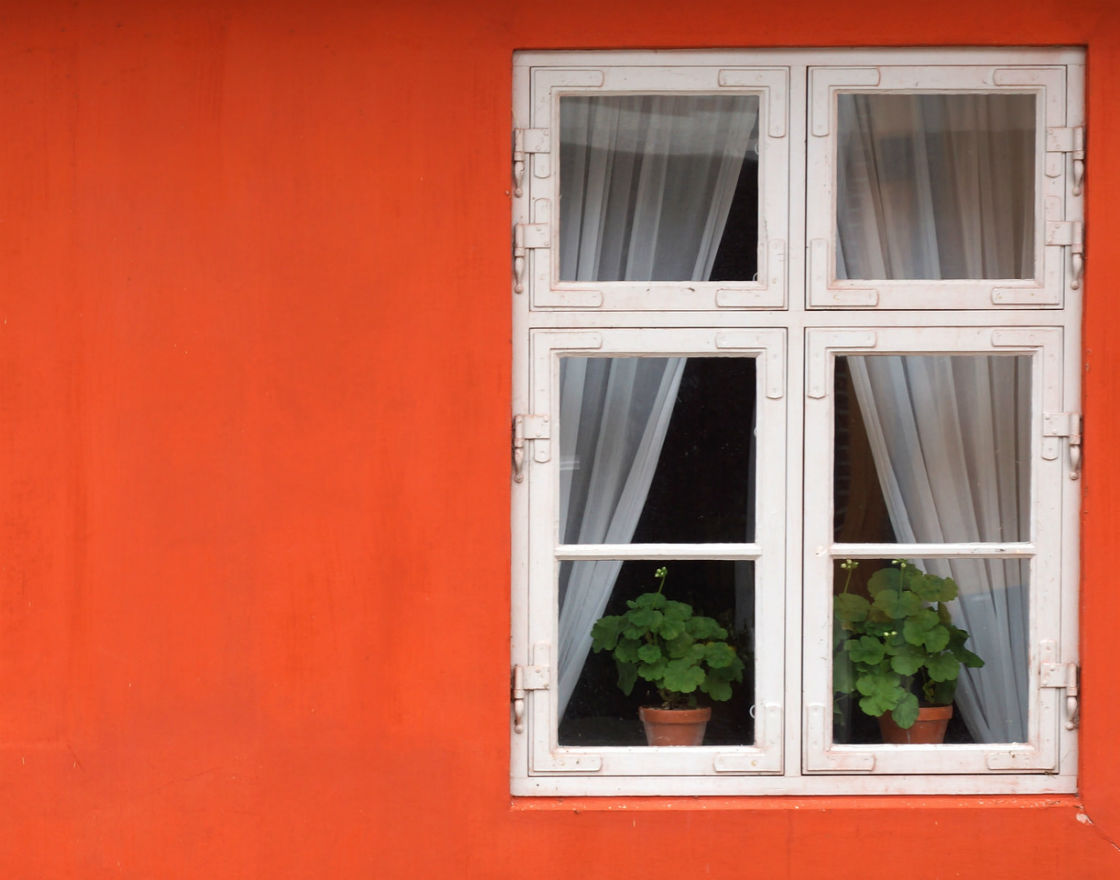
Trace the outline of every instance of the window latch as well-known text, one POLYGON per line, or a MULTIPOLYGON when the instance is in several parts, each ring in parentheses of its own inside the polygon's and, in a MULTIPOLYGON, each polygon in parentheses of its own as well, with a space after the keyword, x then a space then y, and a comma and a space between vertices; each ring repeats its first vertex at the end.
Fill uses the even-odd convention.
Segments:
MULTIPOLYGON (((550 421, 547 415, 516 414, 513 421, 513 436, 512 449, 514 476, 514 482, 521 483, 524 479, 525 445, 527 440, 547 440, 550 436, 550 421)), ((539 461, 548 461, 548 456, 547 450, 539 450, 537 457, 539 461)))
MULTIPOLYGON (((1082 417, 1080 413, 1045 413, 1043 417, 1043 437, 1066 438, 1068 442, 1070 468, 1069 477, 1073 480, 1079 479, 1082 460, 1082 417)), ((1057 449, 1053 449, 1052 454, 1043 454, 1045 458, 1053 459, 1057 457, 1057 449)))
POLYGON ((519 129, 513 131, 513 172, 514 194, 517 198, 522 196, 526 162, 526 154, 539 153, 548 153, 550 148, 549 130, 544 128, 530 129, 519 129))
POLYGON ((548 690, 550 683, 548 666, 540 665, 527 666, 515 665, 512 670, 511 683, 511 695, 513 707, 514 731, 519 734, 524 732, 525 703, 527 692, 533 690, 548 690))
POLYGON ((1081 221, 1060 220, 1046 222, 1046 244, 1068 247, 1070 254, 1070 288, 1074 290, 1079 289, 1084 271, 1084 225, 1081 221))
MULTIPOLYGON (((1061 663, 1049 662, 1042 662, 1040 668, 1040 686, 1046 688, 1063 689, 1065 693, 1065 729, 1070 730, 1076 729, 1079 722, 1079 665, 1074 662, 1061 663)), ((1043 643, 1043 659, 1056 653, 1056 647, 1052 641, 1046 639, 1043 643)))
MULTIPOLYGON (((1084 126, 1074 126, 1072 127, 1051 127, 1047 129, 1047 152, 1061 155, 1070 154, 1072 161, 1072 194, 1079 197, 1082 193, 1085 171, 1085 131, 1084 126)), ((1059 176, 1061 165, 1055 167, 1053 173, 1048 169, 1048 176, 1059 176)))

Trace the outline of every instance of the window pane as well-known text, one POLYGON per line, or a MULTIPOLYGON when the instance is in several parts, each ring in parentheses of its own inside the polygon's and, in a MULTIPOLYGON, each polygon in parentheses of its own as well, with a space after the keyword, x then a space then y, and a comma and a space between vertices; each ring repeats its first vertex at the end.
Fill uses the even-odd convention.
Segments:
POLYGON ((562 562, 560 566, 560 686, 558 692, 561 717, 559 740, 562 745, 646 745, 638 707, 659 705, 661 701, 656 686, 638 677, 629 697, 619 687, 619 669, 609 651, 592 652, 590 630, 601 614, 596 610, 586 615, 588 608, 603 608, 603 615, 622 615, 628 611, 627 601, 658 589, 657 568, 667 568, 662 595, 673 601, 692 605, 693 615, 712 618, 728 632, 726 640, 710 635, 704 641, 727 641, 744 665, 741 682, 730 682, 730 700, 714 700, 699 691, 694 692, 699 705, 713 709, 704 740, 705 745, 750 745, 754 741, 750 707, 753 700, 754 590, 754 566, 752 562, 706 561, 655 562, 651 561, 562 562))
MULTIPOLYGON (((954 709, 943 740, 947 743, 1005 743, 1026 741, 1029 664, 1029 561, 1021 559, 955 559, 909 560, 905 569, 888 560, 837 560, 834 567, 834 741, 840 743, 874 743, 890 741, 876 716, 892 714, 894 705, 905 715, 905 704, 927 706, 950 702, 954 709), (937 600, 951 595, 956 597, 942 605, 937 600), (938 613, 942 606, 950 620, 938 613)), ((921 726, 909 729, 909 742, 916 742, 921 726)))
POLYGON ((1034 277, 1035 179, 1035 96, 1010 94, 842 94, 838 96, 837 256, 836 276, 841 279, 1010 279, 1034 277))
POLYGON ((836 541, 862 543, 892 541, 912 543, 1029 541, 1031 359, 1026 356, 974 355, 838 356, 835 374, 834 495, 834 532, 836 541))
POLYGON ((756 367, 754 357, 637 358, 567 358, 561 361, 559 434, 560 454, 559 518, 562 543, 740 543, 753 541, 756 367))
POLYGON ((757 126, 759 99, 755 95, 630 95, 622 96, 568 97, 560 99, 560 281, 657 281, 752 280, 757 264, 758 182, 757 126))

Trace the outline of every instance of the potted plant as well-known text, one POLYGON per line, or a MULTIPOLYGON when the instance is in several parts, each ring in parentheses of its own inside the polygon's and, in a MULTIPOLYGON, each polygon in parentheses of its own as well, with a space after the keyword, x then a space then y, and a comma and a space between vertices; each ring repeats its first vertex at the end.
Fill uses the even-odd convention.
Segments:
POLYGON ((833 598, 836 638, 833 669, 835 691, 844 694, 859 694, 858 707, 867 715, 878 718, 885 743, 942 743, 952 708, 961 665, 976 668, 984 665, 984 660, 964 647, 970 634, 953 624, 946 604, 956 597, 959 589, 953 580, 926 573, 906 560, 893 560, 891 566, 876 571, 867 582, 869 598, 849 591, 852 575, 859 562, 849 559, 840 564, 847 574, 843 591, 833 598))
POLYGON ((659 582, 657 590, 627 601, 628 610, 624 614, 603 616, 592 626, 593 651, 610 651, 617 666, 619 688, 629 697, 639 677, 657 688, 661 706, 639 708, 649 745, 700 745, 711 713, 710 707, 700 707, 697 698, 698 691, 714 701, 728 701, 732 693, 732 684, 742 681, 744 664, 728 640, 728 632, 712 618, 696 615, 690 605, 669 599, 662 593, 668 570, 662 566, 654 573, 659 582))

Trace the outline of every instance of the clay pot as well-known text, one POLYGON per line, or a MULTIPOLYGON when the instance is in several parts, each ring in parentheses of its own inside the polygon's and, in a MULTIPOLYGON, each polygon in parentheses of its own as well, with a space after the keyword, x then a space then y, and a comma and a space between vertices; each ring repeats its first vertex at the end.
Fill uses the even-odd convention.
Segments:
POLYGON ((909 729, 901 729, 887 713, 878 718, 883 742, 897 744, 939 744, 943 742, 948 722, 953 714, 953 706, 920 707, 918 718, 909 729))
POLYGON ((644 724, 648 746, 698 746, 702 744, 707 723, 712 715, 710 707, 694 709, 665 709, 646 707, 640 707, 639 714, 644 724))

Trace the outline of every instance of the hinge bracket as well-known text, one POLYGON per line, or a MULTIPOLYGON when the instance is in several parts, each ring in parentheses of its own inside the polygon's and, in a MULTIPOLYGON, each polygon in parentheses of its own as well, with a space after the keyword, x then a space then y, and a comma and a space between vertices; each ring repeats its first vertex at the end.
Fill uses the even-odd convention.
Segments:
MULTIPOLYGON (((1079 665, 1073 662, 1063 663, 1053 663, 1043 662, 1040 666, 1040 687, 1045 688, 1064 689, 1066 693, 1065 706, 1065 728, 1070 731, 1077 728, 1079 721, 1079 665)), ((1044 645, 1044 653, 1053 653, 1053 642, 1048 640, 1044 645)))
POLYGON ((548 416, 529 414, 515 414, 513 421, 513 435, 512 450, 515 482, 521 483, 524 479, 525 445, 525 440, 541 440, 550 438, 550 420, 548 416))
MULTIPOLYGON (((1068 443, 1070 466, 1070 479, 1077 480, 1080 475, 1082 459, 1082 417, 1081 413, 1060 412, 1058 413, 1043 413, 1043 437, 1067 438, 1068 443)), ((1044 450, 1043 457, 1051 460, 1057 456, 1057 447, 1049 454, 1044 450)))
POLYGON ((524 733, 525 698, 528 691, 549 689, 550 684, 549 667, 537 665, 529 666, 516 665, 512 667, 511 684, 511 697, 513 705, 514 725, 515 733, 524 733))
MULTIPOLYGON (((1084 126, 1075 126, 1071 127, 1051 127, 1047 129, 1047 153, 1072 154, 1072 194, 1079 197, 1082 192, 1085 170, 1085 133, 1084 126)), ((1048 176, 1057 177, 1061 172, 1060 164, 1053 172, 1048 168, 1048 176)))
POLYGON ((550 231, 547 223, 516 224, 514 228, 514 241, 513 252, 514 260, 515 292, 519 294, 524 290, 524 278, 526 250, 531 249, 548 248, 550 244, 550 231))
POLYGON ((1071 272, 1070 287, 1075 290, 1079 289, 1084 269, 1084 224, 1080 221, 1060 220, 1062 221, 1046 221, 1046 244, 1069 247, 1071 258, 1071 272))
POLYGON ((544 128, 530 129, 520 129, 514 129, 513 136, 513 173, 514 195, 518 197, 522 196, 525 170, 526 154, 539 153, 547 153, 550 149, 550 141, 549 130, 544 128))

